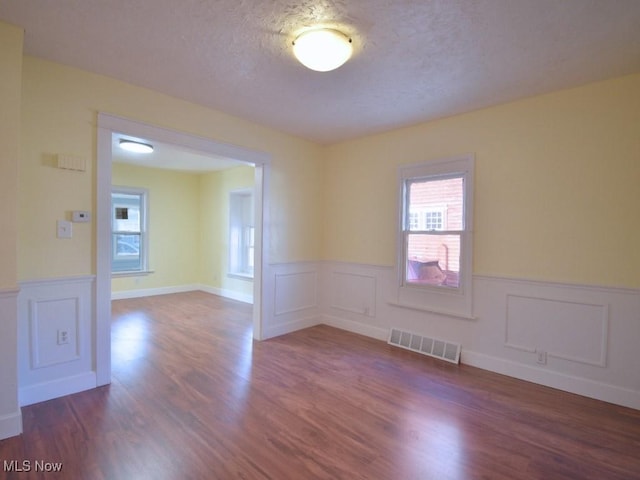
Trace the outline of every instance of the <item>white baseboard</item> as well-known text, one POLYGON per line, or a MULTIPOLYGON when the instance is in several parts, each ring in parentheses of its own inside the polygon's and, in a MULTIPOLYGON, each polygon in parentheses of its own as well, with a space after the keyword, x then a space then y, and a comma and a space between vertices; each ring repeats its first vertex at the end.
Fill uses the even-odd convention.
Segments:
POLYGON ((0 440, 1 440, 22 434, 22 418, 21 411, 19 410, 12 414, 0 417, 0 440))
POLYGON ((245 294, 238 292, 226 289, 222 289, 215 287, 204 285, 198 285, 197 291, 199 290, 226 298, 239 301, 250 304, 253 304, 253 294, 245 294))
POLYGON ((198 284, 184 285, 146 289, 120 291, 112 292, 111 299, 116 300, 136 298, 141 298, 151 296, 162 295, 195 291, 202 291, 216 295, 246 303, 253 304, 253 296, 229 290, 198 284))
POLYGON ((24 387, 19 389, 19 398, 20 406, 25 406, 68 395, 91 389, 96 387, 96 376, 95 372, 87 372, 82 374, 61 378, 55 380, 24 387))
POLYGON ((528 381, 564 391, 607 402, 635 409, 640 409, 640 392, 586 379, 546 370, 478 353, 462 350, 461 355, 461 363, 519 379, 528 381))
POLYGON ((387 341, 389 334, 389 330, 384 328, 369 325, 333 316, 325 315, 322 318, 322 323, 333 327, 351 332, 380 340, 387 341))
POLYGON ((293 321, 283 323, 270 327, 264 331, 264 339, 267 339, 291 333, 295 331, 300 330, 318 325, 321 323, 320 318, 316 316, 303 318, 293 321))
POLYGON ((128 299, 133 298, 138 298, 159 295, 188 292, 201 289, 198 285, 180 285, 178 286, 163 287, 155 288, 134 290, 120 291, 112 292, 111 297, 112 300, 128 299))

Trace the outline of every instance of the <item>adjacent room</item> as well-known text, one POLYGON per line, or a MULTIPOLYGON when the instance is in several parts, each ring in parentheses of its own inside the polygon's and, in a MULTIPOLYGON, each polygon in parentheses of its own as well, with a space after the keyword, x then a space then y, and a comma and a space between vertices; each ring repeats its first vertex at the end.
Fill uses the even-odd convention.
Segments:
POLYGON ((0 187, 3 222, 0 255, 0 478, 266 478, 640 479, 640 371, 637 354, 640 325, 640 1, 488 0, 242 2, 232 1, 51 2, 9 0, 0 5, 0 187))

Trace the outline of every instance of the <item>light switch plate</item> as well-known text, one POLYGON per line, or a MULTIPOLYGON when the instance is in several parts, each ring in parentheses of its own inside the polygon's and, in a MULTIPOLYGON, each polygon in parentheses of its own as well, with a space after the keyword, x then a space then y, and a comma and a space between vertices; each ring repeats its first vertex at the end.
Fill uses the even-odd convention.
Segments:
POLYGON ((57 220, 57 238, 72 238, 72 223, 68 221, 64 220, 57 220))

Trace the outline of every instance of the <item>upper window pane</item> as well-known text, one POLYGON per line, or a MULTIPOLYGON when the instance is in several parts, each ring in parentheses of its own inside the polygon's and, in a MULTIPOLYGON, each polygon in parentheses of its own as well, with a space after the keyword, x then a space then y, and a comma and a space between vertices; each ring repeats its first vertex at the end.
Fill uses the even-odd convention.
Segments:
POLYGON ((411 180, 407 182, 408 194, 408 214, 407 225, 411 231, 460 231, 464 229, 464 180, 462 176, 450 178, 438 179, 423 179, 411 180))
POLYGON ((113 230, 120 232, 141 232, 141 217, 140 212, 142 201, 142 195, 136 194, 113 193, 112 197, 113 213, 113 230))

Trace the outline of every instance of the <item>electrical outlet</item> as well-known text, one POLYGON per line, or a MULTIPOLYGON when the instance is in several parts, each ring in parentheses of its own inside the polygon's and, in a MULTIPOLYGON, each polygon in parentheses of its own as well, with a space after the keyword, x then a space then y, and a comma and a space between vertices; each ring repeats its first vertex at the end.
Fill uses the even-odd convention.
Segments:
POLYGON ((545 365, 547 362, 547 352, 542 350, 536 350, 537 356, 537 363, 540 364, 545 365))
POLYGON ((68 330, 58 330, 57 333, 57 344, 60 345, 68 344, 69 342, 69 334, 68 330))

